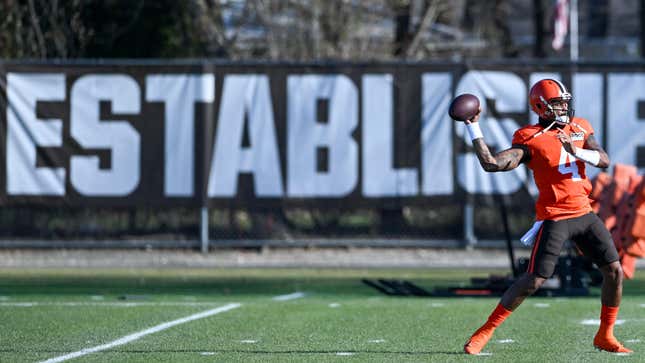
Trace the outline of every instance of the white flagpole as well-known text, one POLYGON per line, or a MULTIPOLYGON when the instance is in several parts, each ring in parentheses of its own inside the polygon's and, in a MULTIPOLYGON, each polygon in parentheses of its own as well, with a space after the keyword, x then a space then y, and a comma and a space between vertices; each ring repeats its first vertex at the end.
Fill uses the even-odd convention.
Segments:
POLYGON ((578 61, 579 55, 579 46, 578 23, 578 0, 570 0, 570 9, 569 13, 570 17, 569 24, 570 22, 570 60, 574 62, 578 61))

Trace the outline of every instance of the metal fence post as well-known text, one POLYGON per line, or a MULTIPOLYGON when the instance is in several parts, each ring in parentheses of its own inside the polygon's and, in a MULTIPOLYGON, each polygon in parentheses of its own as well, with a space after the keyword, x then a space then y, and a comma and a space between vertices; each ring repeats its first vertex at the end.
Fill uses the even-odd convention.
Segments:
POLYGON ((208 208, 203 206, 201 209, 200 227, 201 233, 200 232, 201 247, 201 253, 207 253, 209 248, 209 238, 208 231, 209 227, 208 208))
POLYGON ((474 231, 474 199, 472 195, 468 195, 465 202, 463 210, 463 235, 465 243, 465 248, 473 248, 477 241, 474 231))

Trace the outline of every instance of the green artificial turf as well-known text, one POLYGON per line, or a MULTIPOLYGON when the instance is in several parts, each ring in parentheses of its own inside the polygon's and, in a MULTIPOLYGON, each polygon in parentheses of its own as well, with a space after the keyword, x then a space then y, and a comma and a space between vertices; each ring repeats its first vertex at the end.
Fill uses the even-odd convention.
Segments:
POLYGON ((645 273, 639 270, 635 279, 626 282, 619 319, 625 321, 616 327, 616 336, 636 352, 628 357, 594 351, 591 342, 597 326, 581 324, 583 320, 597 319, 600 311, 599 290, 594 288, 591 296, 579 298, 530 298, 499 328, 481 356, 467 356, 460 350, 468 337, 487 317, 498 302, 498 298, 442 298, 388 297, 361 283, 361 278, 393 278, 410 280, 427 289, 444 286, 467 285, 470 277, 505 271, 436 270, 215 269, 169 270, 0 270, 0 362, 36 362, 99 346, 167 322, 233 303, 242 304, 237 308, 158 331, 127 343, 78 357, 68 362, 465 362, 484 360, 494 362, 645 362, 645 273), (304 297, 278 302, 272 297, 302 291, 304 297))

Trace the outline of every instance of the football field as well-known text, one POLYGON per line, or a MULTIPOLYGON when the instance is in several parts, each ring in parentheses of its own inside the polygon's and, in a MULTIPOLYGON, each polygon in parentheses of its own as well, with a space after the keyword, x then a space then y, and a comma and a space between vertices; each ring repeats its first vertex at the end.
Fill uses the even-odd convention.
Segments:
POLYGON ((469 336, 487 317, 497 303, 497 298, 442 298, 388 297, 362 284, 360 278, 392 278, 407 279, 427 288, 469 283, 470 277, 505 271, 442 270, 236 269, 92 270, 0 269, 0 362, 474 362, 645 362, 645 271, 637 271, 637 278, 627 282, 615 335, 636 353, 626 356, 594 351, 591 342, 597 327, 600 308, 599 290, 595 288, 589 298, 530 298, 501 326, 481 356, 467 356, 462 353, 462 346, 469 336))

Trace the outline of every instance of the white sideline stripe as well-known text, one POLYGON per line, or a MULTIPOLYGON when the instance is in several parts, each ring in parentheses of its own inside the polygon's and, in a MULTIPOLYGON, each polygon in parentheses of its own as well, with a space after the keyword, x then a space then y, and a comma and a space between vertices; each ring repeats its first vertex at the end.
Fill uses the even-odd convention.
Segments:
POLYGON ((31 307, 36 305, 39 303, 29 302, 22 302, 20 303, 0 303, 0 306, 4 306, 21 307, 31 307))
POLYGON ((139 339, 144 336, 158 332, 169 328, 178 325, 195 320, 204 318, 240 307, 242 305, 238 303, 232 303, 224 306, 194 314, 189 316, 157 325, 148 329, 125 336, 109 343, 89 348, 86 348, 79 351, 42 361, 39 363, 56 363, 104 350, 128 343, 139 339))
POLYGON ((216 302, 0 302, 0 307, 22 307, 45 306, 86 306, 127 307, 150 306, 214 306, 219 304, 216 302))
POLYGON ((300 298, 304 297, 306 295, 302 292, 297 292, 289 294, 276 296, 272 298, 273 300, 278 301, 285 301, 300 298))

